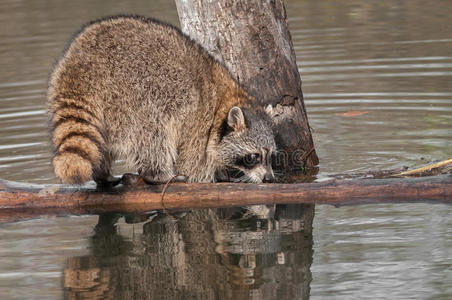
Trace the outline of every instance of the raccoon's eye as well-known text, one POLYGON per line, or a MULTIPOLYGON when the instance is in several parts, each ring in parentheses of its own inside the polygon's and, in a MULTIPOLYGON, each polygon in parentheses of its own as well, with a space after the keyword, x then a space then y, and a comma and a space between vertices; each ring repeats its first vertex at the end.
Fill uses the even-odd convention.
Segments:
POLYGON ((238 159, 237 158, 236 164, 247 168, 251 168, 255 166, 256 164, 260 163, 261 159, 261 155, 257 153, 253 153, 255 154, 249 154, 238 159))

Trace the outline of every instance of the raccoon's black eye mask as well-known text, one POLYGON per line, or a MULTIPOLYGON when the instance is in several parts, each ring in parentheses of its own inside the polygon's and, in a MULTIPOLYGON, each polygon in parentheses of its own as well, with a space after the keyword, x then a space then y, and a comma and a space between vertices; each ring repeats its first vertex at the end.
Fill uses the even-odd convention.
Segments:
POLYGON ((252 153, 254 154, 250 154, 243 156, 242 156, 236 159, 235 164, 235 165, 243 167, 248 169, 252 168, 258 164, 262 162, 262 158, 260 154, 258 153, 252 153))

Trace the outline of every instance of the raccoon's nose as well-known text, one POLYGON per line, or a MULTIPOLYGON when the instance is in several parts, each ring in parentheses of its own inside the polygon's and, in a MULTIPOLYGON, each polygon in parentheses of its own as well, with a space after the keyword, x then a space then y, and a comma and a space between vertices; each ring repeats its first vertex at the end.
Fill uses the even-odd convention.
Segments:
POLYGON ((263 180, 261 181, 264 183, 270 183, 274 182, 275 178, 274 177, 271 173, 266 173, 264 176, 263 180))

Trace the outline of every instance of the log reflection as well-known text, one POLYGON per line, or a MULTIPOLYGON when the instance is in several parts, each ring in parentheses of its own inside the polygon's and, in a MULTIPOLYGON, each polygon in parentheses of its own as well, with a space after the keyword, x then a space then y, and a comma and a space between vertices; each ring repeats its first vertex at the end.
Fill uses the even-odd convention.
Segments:
POLYGON ((268 209, 254 210, 264 212, 267 216, 257 216, 244 209, 215 209, 191 211, 181 217, 175 218, 164 215, 152 216, 152 220, 133 225, 135 230, 128 236, 120 229, 127 224, 118 226, 117 222, 120 216, 112 214, 101 215, 91 240, 92 252, 89 256, 70 258, 64 271, 64 290, 66 299, 263 299, 309 299, 310 267, 312 260, 312 232, 313 206, 291 205, 268 209), (140 230, 136 230, 138 224, 140 230))

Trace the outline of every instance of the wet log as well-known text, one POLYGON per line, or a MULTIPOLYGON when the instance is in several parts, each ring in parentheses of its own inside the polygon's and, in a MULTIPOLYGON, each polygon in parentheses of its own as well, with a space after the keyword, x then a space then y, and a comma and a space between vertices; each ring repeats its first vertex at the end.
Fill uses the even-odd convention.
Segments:
POLYGON ((310 167, 318 164, 318 159, 313 147, 313 142, 303 101, 300 77, 296 63, 295 54, 287 22, 287 17, 283 0, 270 1, 252 0, 243 1, 225 0, 175 0, 182 30, 206 49, 212 55, 226 66, 231 73, 263 107, 271 103, 278 115, 275 119, 276 144, 282 152, 274 164, 276 168, 284 170, 296 169, 305 166, 310 167))
POLYGON ((111 212, 131 213, 165 209, 170 210, 184 210, 191 209, 245 206, 261 204, 323 204, 340 205, 382 203, 421 202, 433 202, 452 203, 452 175, 440 175, 431 177, 405 178, 333 180, 315 183, 275 184, 245 184, 233 183, 189 184, 179 183, 169 184, 163 193, 165 186, 160 185, 136 187, 132 188, 121 185, 115 188, 103 191, 95 189, 95 185, 89 185, 78 187, 66 185, 41 185, 29 184, 0 180, 0 222, 45 214, 97 214, 111 212))

